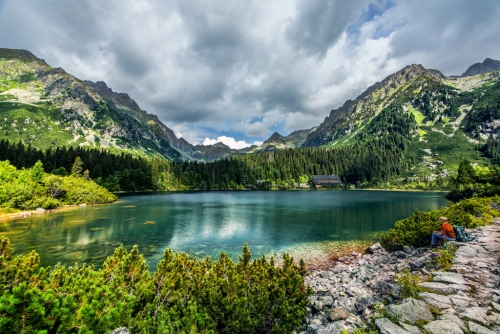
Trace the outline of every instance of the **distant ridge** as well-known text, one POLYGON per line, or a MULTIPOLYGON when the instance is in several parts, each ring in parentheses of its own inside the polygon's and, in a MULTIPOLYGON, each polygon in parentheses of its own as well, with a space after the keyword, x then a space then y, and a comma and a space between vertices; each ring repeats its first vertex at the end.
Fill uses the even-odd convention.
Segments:
POLYGON ((472 76, 495 70, 499 70, 500 68, 500 61, 498 60, 494 60, 490 58, 486 58, 483 62, 484 63, 476 63, 470 66, 461 76, 462 77, 472 76))

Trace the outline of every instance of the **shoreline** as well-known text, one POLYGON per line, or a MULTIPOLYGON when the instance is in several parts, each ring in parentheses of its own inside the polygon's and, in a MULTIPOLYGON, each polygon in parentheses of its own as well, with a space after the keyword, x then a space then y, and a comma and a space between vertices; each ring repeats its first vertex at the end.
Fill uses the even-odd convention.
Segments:
POLYGON ((120 200, 115 200, 117 201, 111 203, 93 204, 84 204, 66 205, 58 207, 54 209, 47 209, 38 208, 34 210, 19 211, 10 213, 0 213, 0 223, 3 222, 10 221, 27 218, 35 217, 44 214, 53 213, 63 211, 76 209, 85 207, 90 206, 95 206, 116 203, 120 200))

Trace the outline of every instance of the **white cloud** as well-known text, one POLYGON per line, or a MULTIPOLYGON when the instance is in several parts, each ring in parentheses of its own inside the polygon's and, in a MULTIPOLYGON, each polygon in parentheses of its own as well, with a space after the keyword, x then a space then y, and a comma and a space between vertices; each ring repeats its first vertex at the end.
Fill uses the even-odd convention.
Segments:
POLYGON ((252 145, 256 145, 258 146, 262 145, 262 142, 256 141, 255 141, 251 144, 250 144, 243 140, 236 141, 233 137, 221 136, 220 136, 216 138, 218 139, 211 139, 207 137, 205 139, 202 144, 206 146, 215 144, 221 142, 226 145, 233 149, 240 149, 244 148, 249 147, 252 145))
POLYGON ((330 110, 343 104, 346 99, 353 99, 369 86, 409 64, 416 63, 441 70, 446 74, 462 74, 470 64, 489 58, 500 59, 500 45, 497 41, 500 34, 500 3, 495 0, 483 0, 480 6, 468 0, 432 0, 410 1, 363 0, 353 1, 328 0, 318 3, 302 0, 283 1, 279 0, 235 2, 216 0, 201 2, 170 0, 151 0, 146 3, 129 0, 109 0, 98 4, 91 1, 68 2, 63 0, 10 0, 0 6, 0 47, 28 49, 55 67, 60 67, 82 79, 103 80, 115 91, 128 93, 143 109, 155 114, 177 133, 194 144, 203 142, 205 137, 214 138, 222 131, 242 131, 247 137, 258 136, 265 140, 279 124, 289 131, 307 128, 320 123, 330 110), (347 28, 355 22, 355 33, 347 28))

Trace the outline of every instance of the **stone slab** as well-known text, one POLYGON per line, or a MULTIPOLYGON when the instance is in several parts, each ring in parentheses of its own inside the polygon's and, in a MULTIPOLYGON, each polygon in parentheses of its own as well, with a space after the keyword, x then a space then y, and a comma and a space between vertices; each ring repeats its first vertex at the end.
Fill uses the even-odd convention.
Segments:
POLYGON ((496 333, 483 326, 477 324, 471 321, 468 322, 469 330, 470 332, 474 334, 499 334, 497 333, 496 333))
POLYGON ((437 320, 429 323, 423 326, 423 328, 432 334, 462 334, 464 333, 462 329, 456 324, 448 320, 437 320))
POLYGON ((487 310, 483 308, 479 307, 470 307, 460 314, 460 317, 463 318, 469 319, 480 323, 484 325, 489 325, 489 320, 487 314, 487 310))
POLYGON ((425 293, 420 293, 419 296, 428 304, 440 310, 445 309, 452 307, 452 302, 450 298, 446 296, 433 293, 423 292, 425 293))
POLYGON ((419 320, 430 321, 435 320, 427 304, 423 301, 412 298, 409 298, 404 300, 402 304, 398 305, 390 305, 387 309, 389 313, 394 316, 399 317, 401 321, 409 323, 413 325, 419 320))
POLYGON ((380 333, 381 334, 411 334, 410 332, 397 325, 393 323, 389 320, 385 318, 380 318, 375 320, 375 324, 378 329, 379 329, 380 333))

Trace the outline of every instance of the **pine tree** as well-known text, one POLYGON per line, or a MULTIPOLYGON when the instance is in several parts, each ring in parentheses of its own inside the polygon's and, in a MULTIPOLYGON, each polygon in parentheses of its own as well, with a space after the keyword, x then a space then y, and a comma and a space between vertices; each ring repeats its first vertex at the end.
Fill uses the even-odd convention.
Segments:
POLYGON ((75 160, 71 169, 71 175, 75 177, 82 177, 83 167, 83 163, 80 157, 78 155, 75 159, 75 160))

